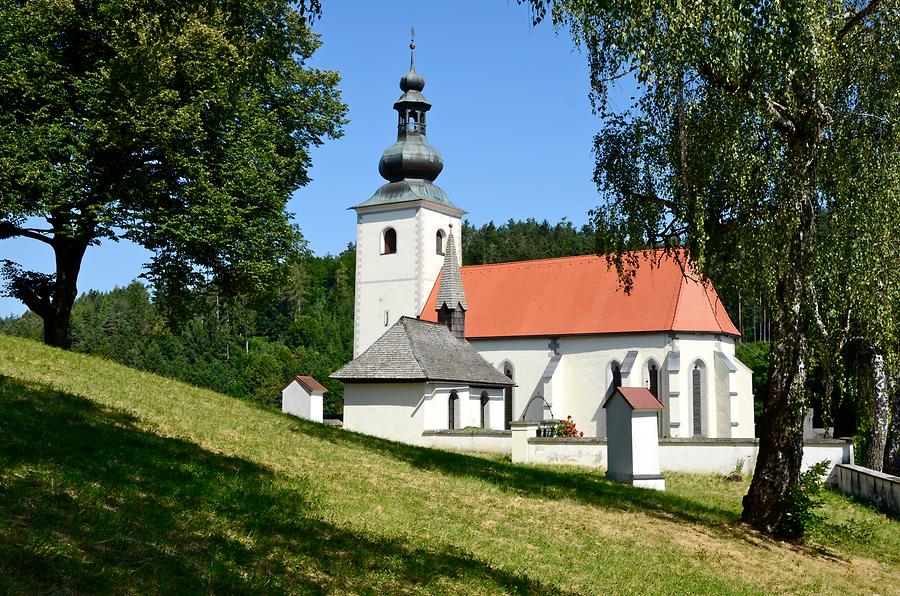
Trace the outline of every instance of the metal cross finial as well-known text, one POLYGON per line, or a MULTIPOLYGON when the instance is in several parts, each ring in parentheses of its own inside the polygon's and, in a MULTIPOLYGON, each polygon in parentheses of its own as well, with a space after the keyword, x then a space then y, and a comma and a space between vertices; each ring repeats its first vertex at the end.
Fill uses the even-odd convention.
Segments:
POLYGON ((414 56, 415 42, 414 44, 415 31, 414 27, 411 27, 411 39, 409 47, 410 47, 411 53, 411 68, 413 67, 414 63, 414 56))

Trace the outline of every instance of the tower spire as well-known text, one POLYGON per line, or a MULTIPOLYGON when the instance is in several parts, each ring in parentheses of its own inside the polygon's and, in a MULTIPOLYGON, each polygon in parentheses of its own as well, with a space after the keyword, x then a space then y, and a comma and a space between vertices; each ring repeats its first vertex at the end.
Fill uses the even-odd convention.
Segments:
POLYGON ((450 200, 444 191, 433 183, 443 170, 444 164, 442 154, 429 143, 426 134, 426 119, 431 106, 422 93, 425 85, 424 77, 417 72, 414 65, 415 29, 410 27, 410 66, 408 71, 402 75, 399 84, 402 94, 392 106, 397 113, 397 141, 384 151, 378 166, 378 171, 387 181, 370 199, 356 206, 360 207, 417 201, 423 201, 448 207, 455 211, 460 211, 450 200))
POLYGON ((447 325, 454 336, 460 340, 465 340, 465 317, 468 306, 462 281, 459 261, 456 251, 452 224, 450 224, 437 298, 436 307, 438 322, 447 325))

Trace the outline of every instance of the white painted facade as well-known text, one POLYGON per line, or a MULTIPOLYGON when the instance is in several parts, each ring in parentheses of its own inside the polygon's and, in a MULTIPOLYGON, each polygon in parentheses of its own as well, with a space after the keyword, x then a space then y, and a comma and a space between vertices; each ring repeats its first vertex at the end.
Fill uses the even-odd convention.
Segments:
MULTIPOLYGON (((630 369, 622 371, 622 387, 650 387, 650 369, 655 365, 658 376, 658 397, 663 405, 659 433, 663 437, 693 437, 692 371, 695 364, 700 364, 701 436, 712 438, 754 438, 753 403, 751 370, 735 358, 734 338, 702 334, 643 333, 556 337, 556 352, 549 348, 552 338, 473 339, 469 341, 482 356, 502 371, 508 363, 513 373, 513 419, 533 418, 541 401, 536 399, 526 414, 525 407, 538 395, 548 402, 555 418, 565 418, 570 415, 585 436, 607 437, 606 413, 602 407, 603 400, 611 393, 613 383, 612 363, 623 364, 629 352, 636 351, 637 355, 630 369), (733 373, 715 352, 725 354, 736 369, 733 373)), ((547 411, 542 417, 551 417, 547 411)))
MULTIPOLYGON (((663 472, 680 472, 704 474, 729 474, 741 462, 743 474, 749 474, 754 470, 758 453, 758 441, 754 439, 664 439, 659 439, 659 465, 663 472)), ((536 422, 513 423, 511 446, 511 459, 513 463, 559 464, 593 467, 610 467, 608 440, 593 438, 536 438, 535 433, 538 426, 536 422)), ((827 459, 830 469, 839 464, 853 463, 852 442, 848 440, 813 439, 805 441, 801 471, 807 470, 811 465, 827 459)))
POLYGON ((657 414, 655 410, 634 410, 619 392, 615 392, 604 405, 609 419, 608 451, 609 462, 606 476, 613 480, 641 487, 665 490, 665 481, 660 472, 657 414))
POLYGON ((301 383, 295 379, 282 390, 282 412, 290 414, 305 419, 319 422, 323 422, 323 392, 317 391, 310 391, 301 383))
POLYGON ((354 357, 362 353, 402 316, 415 317, 419 315, 440 271, 443 261, 443 254, 438 253, 436 240, 438 232, 442 232, 445 244, 451 225, 457 242, 461 246, 461 218, 463 211, 429 202, 418 201, 399 204, 357 207, 357 231, 354 357), (391 228, 396 234, 396 252, 385 254, 385 232, 391 228))
POLYGON ((345 383, 344 406, 344 428, 354 431, 412 444, 429 445, 439 442, 447 442, 437 438, 422 436, 425 431, 450 429, 451 397, 455 397, 452 412, 454 429, 468 429, 503 430, 503 390, 499 388, 476 387, 439 383, 413 382, 397 382, 393 383, 345 383))

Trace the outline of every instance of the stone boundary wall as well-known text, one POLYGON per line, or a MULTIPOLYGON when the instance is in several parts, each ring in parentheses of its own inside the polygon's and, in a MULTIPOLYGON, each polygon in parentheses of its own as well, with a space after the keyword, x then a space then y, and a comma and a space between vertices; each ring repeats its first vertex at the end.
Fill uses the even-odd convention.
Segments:
POLYGON ((511 454, 511 431, 479 429, 460 429, 458 430, 427 430, 422 433, 422 446, 458 451, 498 453, 503 454, 511 454))
MULTIPOLYGON (((758 452, 758 439, 748 439, 660 438, 659 443, 659 457, 661 470, 682 472, 726 474, 734 470, 741 461, 743 474, 753 473, 758 452)), ((607 440, 595 438, 536 438, 537 425, 526 422, 513 422, 512 443, 512 462, 517 463, 561 464, 600 467, 607 467, 607 440)), ((853 464, 852 441, 848 439, 805 440, 802 467, 804 471, 813 464, 825 460, 831 462, 830 469, 839 464, 853 464)))
POLYGON ((834 467, 826 483, 832 489, 842 493, 851 495, 860 500, 872 504, 881 509, 900 516, 900 478, 863 467, 849 464, 841 464, 834 467))

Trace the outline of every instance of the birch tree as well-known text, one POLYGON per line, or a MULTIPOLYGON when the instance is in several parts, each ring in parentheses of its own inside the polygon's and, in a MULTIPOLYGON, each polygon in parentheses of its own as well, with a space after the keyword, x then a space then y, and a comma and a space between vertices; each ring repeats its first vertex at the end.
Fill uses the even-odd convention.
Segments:
MULTIPOLYGON (((896 167, 900 88, 900 12, 897 1, 845 2, 831 1, 733 2, 530 0, 537 22, 549 15, 556 25, 570 30, 576 43, 586 49, 591 75, 593 103, 605 126, 596 139, 596 182, 607 201, 594 211, 604 248, 618 253, 648 241, 689 259, 698 271, 730 277, 761 295, 772 315, 772 343, 769 384, 759 428, 760 448, 751 488, 744 499, 743 519, 762 531, 773 532, 781 522, 789 489, 798 482, 802 453, 802 422, 807 401, 807 374, 814 342, 820 217, 848 186, 832 185, 829 180, 876 179, 896 194, 896 180, 885 172, 896 167), (634 101, 624 107, 610 104, 610 89, 621 81, 637 87, 634 101), (841 154, 842 140, 860 143, 858 157, 848 160, 841 154)), ((883 196, 859 196, 856 209, 878 209, 883 196)), ((625 274, 641 263, 619 259, 625 274)))

